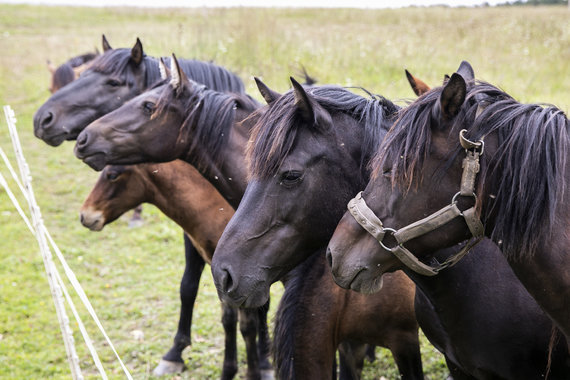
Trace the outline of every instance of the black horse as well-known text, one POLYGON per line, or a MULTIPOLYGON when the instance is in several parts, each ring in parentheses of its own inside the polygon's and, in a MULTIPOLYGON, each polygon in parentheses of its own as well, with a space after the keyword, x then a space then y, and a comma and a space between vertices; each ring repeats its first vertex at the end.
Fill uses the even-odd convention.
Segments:
MULTIPOLYGON (((404 268, 417 285, 416 310, 420 325, 432 343, 445 354, 454 378, 500 379, 545 378, 567 379, 570 375, 570 364, 565 340, 518 280, 497 246, 489 240, 484 240, 454 266, 441 271, 433 277, 417 273, 397 259, 392 252, 387 252, 369 232, 360 226, 363 220, 375 220, 371 213, 365 212, 358 223, 351 213, 345 213, 330 241, 327 254, 336 282, 343 287, 367 292, 380 282, 384 273, 404 268)), ((446 95, 441 105, 433 106, 442 93, 442 87, 425 94, 403 112, 378 151, 378 158, 373 163, 374 175, 361 196, 386 226, 396 228, 426 216, 442 201, 459 189, 459 174, 450 180, 444 176, 450 160, 457 160, 457 148, 452 154, 442 153, 440 145, 457 136, 435 127, 430 134, 428 126, 438 120, 434 113, 460 109, 448 105, 458 100, 446 95), (408 116, 423 121, 424 127, 410 128, 408 116), (395 216, 406 216, 403 220, 391 219, 395 216), (433 146, 427 145, 432 132, 433 146)), ((457 219, 448 225, 411 240, 404 245, 414 252, 422 252, 419 257, 426 266, 442 263, 463 247, 437 251, 452 237, 467 227, 464 221, 457 219)), ((401 247, 393 240, 398 231, 390 230, 383 241, 384 247, 401 247)), ((472 77, 471 67, 463 64, 459 71, 467 77, 472 77)), ((375 221, 367 228, 378 236, 382 230, 375 221)), ((453 163, 453 170, 461 171, 461 164, 453 163)), ((453 75, 444 88, 452 83, 453 75)), ((476 106, 469 117, 476 114, 476 106)))

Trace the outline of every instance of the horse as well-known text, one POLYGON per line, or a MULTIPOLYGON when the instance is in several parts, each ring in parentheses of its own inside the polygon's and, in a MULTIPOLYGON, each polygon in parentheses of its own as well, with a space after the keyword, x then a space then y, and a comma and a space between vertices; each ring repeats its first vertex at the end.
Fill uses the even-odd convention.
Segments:
MULTIPOLYGON (((465 290, 473 287, 459 285, 454 274, 475 282, 474 288, 485 289, 483 294, 492 295, 491 303, 484 307, 502 312, 473 323, 480 326, 481 339, 493 330, 506 331, 514 326, 527 326, 521 331, 531 340, 514 347, 527 355, 513 359, 511 369, 502 378, 538 377, 569 378, 568 339, 562 323, 567 316, 553 313, 551 299, 564 303, 565 291, 549 294, 550 285, 566 277, 558 275, 564 267, 551 268, 550 280, 540 288, 550 297, 542 297, 532 286, 536 280, 544 280, 544 269, 552 260, 546 247, 559 244, 555 238, 538 249, 535 238, 544 237, 544 227, 537 226, 532 236, 528 236, 529 223, 541 220, 536 203, 551 206, 556 197, 545 190, 554 191, 566 172, 553 170, 566 155, 558 153, 567 142, 568 119, 556 108, 521 104, 490 84, 475 81, 472 67, 464 61, 443 86, 429 91, 403 110, 378 150, 372 163, 373 175, 365 190, 349 203, 349 210, 340 221, 328 246, 327 255, 335 280, 340 286, 358 291, 374 290, 385 273, 404 268, 420 288, 439 292, 439 296, 451 298, 450 305, 459 302, 454 318, 466 319, 473 311, 464 304, 465 290), (473 235, 480 239, 484 235, 493 240, 502 257, 502 264, 496 252, 491 258, 480 249, 491 244, 486 240, 473 248, 473 243, 462 243, 473 235), (542 316, 533 305, 530 312, 522 308, 524 299, 531 296, 544 312, 542 316), (566 338, 555 344, 559 334, 550 318, 560 327, 566 338), (524 276, 529 272, 534 268, 533 281, 524 276), (461 248, 440 250, 461 243, 461 248), (536 253, 529 257, 529 248, 534 246, 536 253), (462 165, 462 149, 468 157, 462 165), (465 246, 473 251, 465 257, 465 246), (447 203, 447 207, 436 212, 438 207, 447 203), (530 295, 521 293, 523 285, 530 295), (533 326, 543 326, 536 333, 533 326), (524 195, 533 187, 532 195, 524 195), (485 225, 477 223, 481 216, 485 225), (527 178, 529 169, 534 178, 527 178), (461 221, 452 215, 463 216, 461 221), (479 142, 483 137, 487 146, 479 142), (479 170, 478 185, 475 177, 479 170)), ((494 343, 474 351, 475 344, 465 347, 465 358, 477 362, 500 340, 492 337, 494 343)), ((509 342, 520 338, 512 331, 512 338, 499 341, 509 351, 509 342)), ((494 355, 489 361, 505 356, 494 355)))
MULTIPOLYGON (((81 223, 90 230, 99 231, 106 225, 113 222, 125 212, 144 202, 154 204, 166 215, 182 227, 201 256, 202 262, 187 266, 186 270, 194 271, 193 276, 199 280, 205 263, 210 264, 216 244, 225 226, 234 212, 232 208, 210 184, 190 165, 181 160, 160 164, 143 164, 131 166, 107 166, 81 207, 80 216, 81 223), (206 218, 209 223, 199 223, 206 218)), ((224 364, 221 379, 232 379, 237 372, 236 324, 239 311, 240 329, 246 344, 248 368, 247 379, 260 379, 261 370, 269 370, 271 366, 268 360, 269 350, 269 338, 266 323, 268 307, 257 309, 238 309, 222 303, 222 321, 226 335, 224 364), (259 348, 255 341, 259 331, 259 348)), ((181 294, 182 308, 189 315, 180 317, 180 324, 187 322, 185 326, 178 326, 184 337, 190 336, 190 326, 194 304, 198 289, 197 284, 190 288, 191 294, 181 294)), ((175 368, 172 372, 178 372, 181 368, 175 368)))
MULTIPOLYGON (((93 120, 118 107, 124 102, 163 78, 157 59, 145 55, 139 38, 131 49, 113 49, 103 34, 102 40, 103 52, 79 78, 56 93, 37 111, 34 117, 34 134, 50 145, 58 146, 65 140, 73 140, 93 120)), ((243 92, 244 86, 239 78, 225 69, 215 65, 198 61, 181 60, 179 67, 187 72, 190 77, 220 91, 234 91, 243 92)), ((164 356, 154 373, 169 373, 173 370, 183 368, 182 350, 190 344, 189 334, 191 321, 188 317, 188 311, 181 307, 179 329, 175 335, 173 346, 164 356)), ((193 305, 193 295, 198 286, 201 270, 205 264, 184 233, 186 267, 181 283, 181 294, 187 299, 184 304, 193 305)))
MULTIPOLYGON (((176 59, 172 59, 173 78, 170 82, 162 84, 132 100, 119 109, 98 120, 86 128, 78 138, 75 151, 76 155, 96 170, 107 164, 132 164, 146 161, 167 161, 177 158, 181 158, 197 167, 201 173, 214 185, 232 206, 237 207, 242 197, 246 182, 244 151, 251 127, 256 119, 262 112, 251 114, 261 106, 249 98, 245 98, 235 94, 225 94, 209 90, 189 81, 176 66, 176 59)), ((275 94, 268 89, 264 96, 269 97, 275 94)))
MULTIPOLYGON (((413 305, 414 285, 402 274, 393 276, 392 288, 371 299, 354 292, 348 292, 336 286, 330 276, 326 276, 326 263, 321 251, 317 273, 305 268, 300 276, 290 276, 285 287, 285 299, 277 312, 280 339, 274 350, 281 378, 291 378, 283 373, 297 374, 297 378, 319 378, 332 373, 334 353, 339 344, 366 342, 389 347, 394 354, 395 359, 403 374, 410 372, 413 348, 417 345, 417 323, 414 318, 413 305), (285 338, 295 330, 295 345, 285 338), (317 338, 322 350, 312 350, 317 338), (290 358, 295 358, 294 369, 290 367, 290 358)), ((106 166, 81 209, 80 218, 83 225, 92 230, 99 230, 136 205, 145 202, 153 204, 185 230, 205 261, 210 263, 217 242, 234 211, 215 189, 190 165, 179 159, 168 163, 106 166), (206 219, 209 223, 197 223, 206 219)), ((256 357, 255 347, 255 319, 247 309, 240 309, 240 326, 248 351, 248 364, 256 357)), ((225 365, 222 378, 231 378, 237 368, 234 331, 233 342, 228 342, 233 336, 227 332, 225 365)), ((223 320, 225 331, 235 330, 235 309, 224 306, 223 320)), ((341 364, 342 379, 358 378, 358 369, 356 365, 341 364)), ((260 353, 266 353, 267 344, 260 331, 260 353)), ((255 373, 254 363, 248 365, 248 373, 255 373)), ((351 359, 351 354, 340 355, 343 360, 351 359)), ((361 355, 353 360, 363 362, 361 355)))
POLYGON ((253 129, 247 152, 249 179, 244 198, 220 239, 212 265, 214 280, 220 297, 235 304, 249 307, 261 305, 268 299, 269 286, 321 247, 325 247, 344 211, 345 204, 356 191, 365 184, 368 177, 366 166, 374 146, 381 141, 399 107, 381 96, 360 96, 338 86, 319 86, 306 89, 292 78, 293 89, 272 101, 253 129))
MULTIPOLYGON (((149 88, 157 81, 161 79, 157 58, 146 56, 141 42, 138 38, 133 48, 112 49, 103 35, 103 54, 94 59, 88 69, 84 71, 80 77, 52 95, 34 114, 34 135, 52 146, 58 146, 65 140, 74 140, 89 123, 117 108, 125 102, 149 88)), ((195 60, 180 60, 180 64, 185 72, 194 80, 216 90, 243 93, 244 89, 243 83, 239 77, 225 69, 214 64, 195 60)), ((170 58, 164 58, 167 62, 170 58)))
POLYGON ((57 67, 56 68, 50 60, 47 60, 48 69, 51 75, 50 87, 49 88, 50 93, 54 93, 64 86, 70 83, 79 77, 82 72, 86 70, 91 62, 99 55, 99 50, 94 52, 90 52, 73 57, 57 67))

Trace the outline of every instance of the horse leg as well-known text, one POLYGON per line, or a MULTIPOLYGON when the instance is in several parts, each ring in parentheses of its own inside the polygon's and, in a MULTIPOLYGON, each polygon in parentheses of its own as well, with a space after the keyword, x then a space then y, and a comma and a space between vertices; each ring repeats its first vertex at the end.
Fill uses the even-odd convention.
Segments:
POLYGON ((367 353, 368 345, 366 344, 344 341, 346 342, 341 342, 338 348, 339 354, 339 365, 340 369, 339 378, 341 380, 355 380, 360 379, 364 363, 364 359, 367 353))
POLYGON ((191 344, 190 333, 193 309, 199 286, 201 275, 205 265, 204 261, 185 234, 184 233, 185 255, 185 268, 180 287, 180 296, 181 302, 180 315, 177 332, 174 339, 174 343, 172 347, 163 357, 158 366, 154 369, 153 374, 156 376, 172 373, 178 373, 185 369, 184 362, 181 355, 183 350, 191 344))
POLYGON ((128 226, 131 228, 142 226, 143 222, 141 215, 142 213, 142 203, 134 208, 133 213, 129 222, 128 226))
POLYGON ((257 345, 260 365, 259 366, 262 371, 272 371, 273 368, 269 360, 271 345, 269 335, 269 331, 267 323, 267 319, 270 303, 269 299, 266 304, 259 308, 258 309, 258 343, 257 345))
POLYGON ((224 360, 221 379, 224 380, 232 380, 236 374, 238 369, 237 364, 237 309, 230 306, 222 302, 222 323, 225 333, 225 341, 224 360))
POLYGON ((239 308, 239 316, 240 330, 245 343, 246 348, 248 369, 246 378, 249 380, 261 380, 261 376, 257 342, 257 335, 259 320, 258 309, 251 309, 239 308))
POLYGON ((424 380, 418 336, 417 332, 402 331, 401 333, 397 333, 393 336, 389 345, 387 345, 391 352, 398 368, 402 379, 415 379, 424 380))

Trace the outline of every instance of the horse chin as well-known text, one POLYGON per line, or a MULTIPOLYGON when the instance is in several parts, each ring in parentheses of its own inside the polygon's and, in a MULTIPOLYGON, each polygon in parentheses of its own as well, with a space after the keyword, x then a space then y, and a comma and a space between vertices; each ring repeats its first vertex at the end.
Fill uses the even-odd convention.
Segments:
POLYGON ((107 163, 106 160, 106 155, 103 153, 99 152, 88 156, 82 157, 83 162, 85 163, 89 166, 96 171, 102 171, 104 167, 105 167, 107 163))
POLYGON ((69 140, 67 132, 63 132, 63 133, 55 135, 47 135, 44 133, 35 133, 35 136, 43 141, 47 144, 51 146, 56 147, 62 144, 65 140, 69 140))
POLYGON ((266 304, 269 298, 269 289, 264 286, 258 286, 251 291, 243 294, 247 295, 229 294, 218 291, 218 293, 220 300, 230 305, 235 307, 248 308, 257 308, 262 306, 266 304))
POLYGON ((367 273, 370 274, 370 271, 361 271, 353 280, 350 285, 350 289, 365 294, 371 294, 379 292, 383 286, 383 274, 373 275, 366 275, 367 273))

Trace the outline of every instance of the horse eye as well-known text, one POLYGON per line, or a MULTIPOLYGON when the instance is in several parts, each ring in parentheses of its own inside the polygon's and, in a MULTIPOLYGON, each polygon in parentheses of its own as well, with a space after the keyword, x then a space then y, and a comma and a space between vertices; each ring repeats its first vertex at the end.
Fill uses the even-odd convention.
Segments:
POLYGON ((107 180, 112 181, 110 182, 116 181, 120 174, 120 173, 115 171, 111 171, 106 174, 106 176, 107 180))
POLYGON ((119 81, 115 79, 110 79, 108 80, 107 80, 106 84, 112 87, 117 87, 121 85, 120 81, 119 81))
POLYGON ((148 114, 152 114, 155 108, 155 104, 147 101, 142 104, 143 111, 148 114))
POLYGON ((302 179, 302 174, 304 174, 300 171, 291 170, 285 172, 281 174, 280 180, 280 184, 288 185, 292 185, 301 181, 302 179))
POLYGON ((392 176, 392 169, 390 168, 385 168, 382 173, 383 177, 387 178, 391 178, 392 176))

